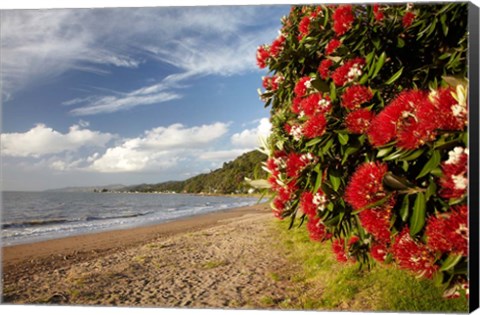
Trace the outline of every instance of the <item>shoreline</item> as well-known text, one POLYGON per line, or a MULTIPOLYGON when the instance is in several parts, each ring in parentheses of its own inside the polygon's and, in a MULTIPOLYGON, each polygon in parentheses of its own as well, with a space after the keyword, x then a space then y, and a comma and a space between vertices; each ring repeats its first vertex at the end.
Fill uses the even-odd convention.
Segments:
POLYGON ((270 210, 266 203, 235 208, 223 209, 201 214, 195 214, 163 222, 133 227, 122 228, 113 230, 101 231, 37 241, 23 244, 5 245, 1 245, 1 254, 2 266, 4 270, 12 265, 27 261, 61 255, 65 257, 73 254, 77 255, 83 252, 103 252, 112 250, 119 247, 128 247, 147 242, 160 237, 167 237, 180 233, 184 233, 204 229, 219 224, 219 221, 230 219, 252 213, 257 213, 258 211, 269 212, 270 210))
POLYGON ((255 309, 271 306, 271 301, 279 302, 290 299, 291 281, 278 275, 279 270, 291 267, 284 254, 276 245, 278 241, 273 223, 274 219, 267 203, 205 214, 153 226, 92 234, 2 248, 3 271, 2 276, 3 287, 2 304, 43 304, 172 307, 213 308, 240 308, 255 309))

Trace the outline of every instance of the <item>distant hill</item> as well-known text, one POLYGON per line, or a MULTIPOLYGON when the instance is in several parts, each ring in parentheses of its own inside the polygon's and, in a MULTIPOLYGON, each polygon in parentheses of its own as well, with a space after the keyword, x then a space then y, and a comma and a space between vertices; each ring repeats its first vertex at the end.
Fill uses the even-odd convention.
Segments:
POLYGON ((145 184, 126 187, 122 191, 155 192, 200 193, 217 193, 221 194, 242 193, 247 193, 251 187, 246 184, 245 177, 250 178, 266 177, 265 171, 261 167, 261 162, 265 161, 267 157, 259 151, 251 151, 240 156, 233 161, 224 163, 223 167, 206 174, 200 174, 183 181, 172 181, 155 184, 145 184))

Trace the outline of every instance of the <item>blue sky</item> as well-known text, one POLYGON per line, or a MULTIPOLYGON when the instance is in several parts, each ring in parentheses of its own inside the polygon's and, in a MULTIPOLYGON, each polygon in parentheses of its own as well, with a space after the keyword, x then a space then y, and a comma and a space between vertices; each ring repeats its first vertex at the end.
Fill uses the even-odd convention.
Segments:
POLYGON ((268 112, 258 98, 257 89, 265 72, 256 68, 255 53, 258 45, 271 42, 278 34, 280 18, 288 13, 289 6, 213 6, 207 7, 169 7, 116 9, 10 10, 2 12, 1 26, 2 130, 1 141, 3 190, 38 190, 69 186, 151 183, 185 178, 214 169, 239 155, 256 147, 258 135, 268 134, 268 112))

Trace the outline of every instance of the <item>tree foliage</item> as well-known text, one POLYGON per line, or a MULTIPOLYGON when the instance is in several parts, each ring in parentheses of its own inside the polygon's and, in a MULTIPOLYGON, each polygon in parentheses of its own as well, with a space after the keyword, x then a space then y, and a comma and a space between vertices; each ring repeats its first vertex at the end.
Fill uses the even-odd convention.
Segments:
POLYGON ((269 173, 268 179, 275 194, 272 204, 273 213, 281 219, 290 218, 292 225, 305 222, 313 241, 332 241, 332 248, 338 260, 344 262, 356 262, 371 267, 375 262, 394 263, 421 276, 433 279, 445 288, 445 297, 456 297, 469 290, 466 267, 468 263, 467 184, 468 137, 467 132, 467 53, 468 43, 466 2, 445 4, 385 5, 293 6, 288 17, 283 17, 281 33, 270 45, 260 46, 257 52, 257 62, 260 68, 269 67, 270 75, 263 78, 263 88, 259 95, 271 109, 272 134, 264 148, 270 157, 264 164, 269 173))

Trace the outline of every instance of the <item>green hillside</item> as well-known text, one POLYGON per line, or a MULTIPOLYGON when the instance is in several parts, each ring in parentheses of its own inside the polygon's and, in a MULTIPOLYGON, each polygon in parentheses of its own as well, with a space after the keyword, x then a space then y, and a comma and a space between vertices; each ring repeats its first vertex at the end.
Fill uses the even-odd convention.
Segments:
POLYGON ((258 151, 255 150, 244 154, 232 161, 224 163, 223 167, 205 174, 198 175, 183 181, 172 181, 155 184, 144 184, 135 186, 131 186, 125 189, 129 191, 148 192, 205 193, 231 194, 232 193, 247 193, 250 188, 245 182, 245 177, 250 178, 265 178, 266 174, 261 167, 261 162, 266 160, 266 156, 258 151))

